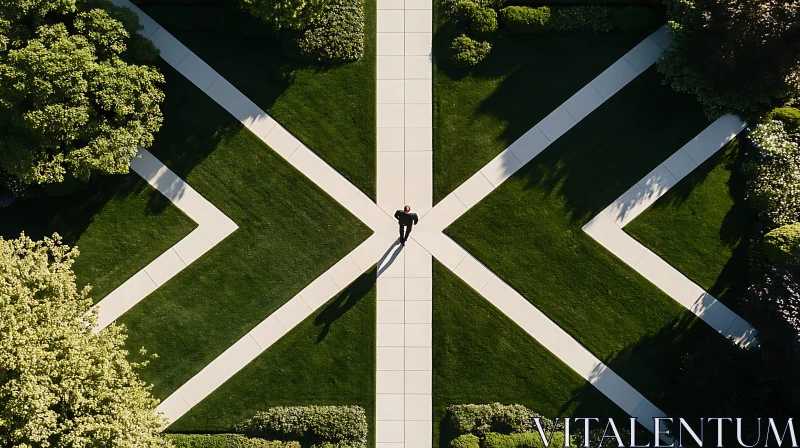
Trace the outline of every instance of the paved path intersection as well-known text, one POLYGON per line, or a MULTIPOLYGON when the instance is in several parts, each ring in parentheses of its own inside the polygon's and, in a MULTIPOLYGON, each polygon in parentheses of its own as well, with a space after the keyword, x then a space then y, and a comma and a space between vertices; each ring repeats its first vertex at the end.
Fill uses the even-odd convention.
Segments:
MULTIPOLYGON (((539 342, 629 414, 636 417, 652 431, 652 417, 665 414, 529 302, 441 231, 553 142, 655 62, 668 43, 663 27, 648 37, 506 149, 436 206, 431 208, 432 176, 430 62, 431 22, 430 0, 379 0, 378 23, 378 203, 371 200, 143 12, 127 0, 111 0, 137 11, 145 28, 142 32, 161 50, 161 57, 229 112, 291 164, 372 229, 374 234, 218 357, 166 399, 158 408, 171 423, 180 417, 378 261, 378 325, 376 435, 379 448, 431 447, 431 436, 431 329, 431 266, 433 255, 539 342), (407 201, 422 218, 404 250, 397 245, 397 226, 391 214, 407 201)), ((105 326, 236 229, 234 224, 145 150, 142 158, 133 162, 131 167, 200 224, 198 229, 144 269, 154 287, 129 280, 97 305, 105 326), (196 250, 178 246, 191 238, 201 241, 196 250)))

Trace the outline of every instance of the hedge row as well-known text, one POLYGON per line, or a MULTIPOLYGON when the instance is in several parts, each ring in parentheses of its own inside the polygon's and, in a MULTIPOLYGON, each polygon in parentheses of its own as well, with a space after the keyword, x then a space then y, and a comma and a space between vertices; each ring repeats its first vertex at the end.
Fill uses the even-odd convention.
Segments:
POLYGON ((519 404, 507 405, 498 403, 490 404, 466 404, 449 406, 447 410, 448 418, 453 430, 457 434, 472 434, 480 437, 490 432, 507 433, 516 433, 533 432, 537 430, 536 421, 537 417, 544 430, 549 432, 553 427, 553 421, 546 418, 519 404))
POLYGON ((318 446, 348 448, 366 448, 368 430, 366 414, 363 408, 356 406, 294 406, 292 407, 275 407, 257 414, 252 418, 236 426, 235 431, 251 437, 256 437, 268 440, 297 441, 304 446, 318 446))
POLYGON ((298 33, 287 34, 282 40, 285 54, 298 59, 316 63, 340 63, 357 61, 363 57, 364 51, 364 14, 362 0, 334 0, 329 9, 319 22, 309 28, 298 33))
POLYGON ((251 438, 238 434, 167 434, 166 437, 172 444, 174 448, 301 448, 299 443, 294 441, 289 442, 273 441, 257 438, 251 438))

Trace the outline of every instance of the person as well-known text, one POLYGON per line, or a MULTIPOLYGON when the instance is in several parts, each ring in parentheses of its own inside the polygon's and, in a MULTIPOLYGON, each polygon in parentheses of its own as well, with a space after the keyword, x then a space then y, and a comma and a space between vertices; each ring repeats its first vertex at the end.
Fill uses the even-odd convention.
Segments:
POLYGON ((410 213, 411 208, 407 205, 405 205, 403 210, 397 210, 394 216, 398 219, 399 225, 400 239, 400 243, 404 246, 412 229, 412 225, 418 223, 418 217, 416 213, 410 213), (405 235, 404 232, 404 227, 405 229, 405 235))

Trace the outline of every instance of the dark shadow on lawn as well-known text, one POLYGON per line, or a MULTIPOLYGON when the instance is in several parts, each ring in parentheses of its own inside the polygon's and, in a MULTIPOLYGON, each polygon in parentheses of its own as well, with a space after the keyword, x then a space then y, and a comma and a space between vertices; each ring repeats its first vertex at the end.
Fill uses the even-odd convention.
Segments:
POLYGON ((336 299, 329 303, 315 319, 314 326, 322 326, 317 342, 323 341, 328 334, 332 325, 341 317, 346 313, 371 291, 376 282, 376 267, 363 274, 341 292, 336 299))

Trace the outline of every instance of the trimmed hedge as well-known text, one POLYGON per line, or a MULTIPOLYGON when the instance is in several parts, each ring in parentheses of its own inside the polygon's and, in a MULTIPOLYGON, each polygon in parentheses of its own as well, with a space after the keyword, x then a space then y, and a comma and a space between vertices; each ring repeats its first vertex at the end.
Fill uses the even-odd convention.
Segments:
POLYGON ((298 59, 316 63, 340 63, 357 61, 363 57, 364 51, 364 18, 363 5, 360 0, 335 0, 320 20, 311 27, 298 33, 290 33, 283 36, 284 52, 288 55, 298 59))
MULTIPOLYGON (((533 433, 520 433, 508 434, 490 433, 486 434, 483 440, 483 448, 546 448, 545 444, 538 432, 533 433)), ((564 447, 564 432, 554 432, 549 446, 554 447, 564 447)))
POLYGON ((788 132, 796 132, 800 131, 800 109, 789 107, 783 107, 781 108, 776 108, 768 113, 765 118, 766 121, 779 121, 783 123, 785 128, 788 132))
POLYGON ((483 8, 473 12, 470 24, 470 29, 477 36, 486 37, 497 32, 498 28, 497 13, 494 9, 488 8, 483 8))
POLYGON ((517 404, 509 405, 504 405, 500 403, 490 404, 469 404, 449 406, 447 411, 450 423, 456 434, 472 434, 480 437, 490 432, 509 433, 520 433, 536 431, 535 419, 539 418, 543 429, 548 432, 553 429, 553 422, 521 405, 517 404))
POLYGON ((257 437, 269 440, 298 441, 304 446, 311 446, 315 445, 329 447, 366 448, 368 430, 366 414, 363 408, 358 406, 294 406, 290 407, 275 407, 257 414, 252 418, 236 426, 235 431, 253 437, 257 437))
POLYGON ((488 42, 482 42, 474 40, 465 35, 462 35, 455 38, 450 47, 453 66, 464 68, 476 65, 488 56, 491 50, 491 44, 488 42))
POLYGON ((553 7, 560 6, 587 6, 596 5, 619 6, 626 6, 630 5, 641 6, 661 6, 664 0, 509 0, 509 4, 532 6, 532 7, 541 6, 549 6, 553 7))
POLYGON ((624 32, 636 32, 649 30, 655 27, 657 20, 657 16, 653 9, 642 6, 628 6, 621 9, 615 10, 611 13, 610 20, 612 24, 624 32))
POLYGON ((567 31, 577 29, 589 29, 601 32, 609 32, 614 26, 610 17, 615 8, 605 6, 589 5, 591 6, 575 6, 557 7, 551 8, 552 12, 552 28, 557 31, 567 31))
POLYGON ((782 266, 800 264, 800 223, 792 223, 775 229, 767 233, 764 237, 763 241, 765 254, 772 263, 782 266))
POLYGON ((512 33, 517 34, 540 34, 550 32, 552 25, 550 8, 546 7, 533 8, 522 6, 510 6, 500 10, 505 24, 512 33))
POLYGON ((301 448, 299 443, 294 441, 290 442, 270 441, 258 438, 251 438, 238 434, 165 434, 166 438, 171 442, 174 448, 301 448))
POLYGON ((452 448, 480 448, 480 439, 476 435, 470 434, 464 434, 451 441, 450 446, 452 448))

